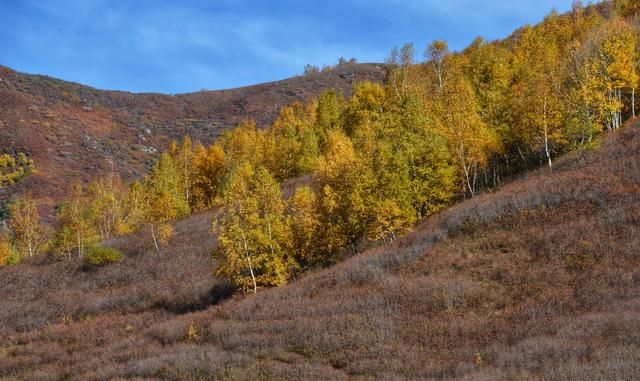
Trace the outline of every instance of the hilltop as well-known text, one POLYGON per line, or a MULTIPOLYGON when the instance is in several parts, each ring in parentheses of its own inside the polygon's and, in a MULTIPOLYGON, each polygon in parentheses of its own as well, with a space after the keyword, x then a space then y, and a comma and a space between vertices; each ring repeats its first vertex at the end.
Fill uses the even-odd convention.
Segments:
POLYGON ((259 127, 266 127, 276 118, 281 107, 297 101, 308 102, 326 89, 336 89, 349 97, 354 82, 365 81, 382 82, 384 75, 383 66, 374 64, 346 64, 329 71, 290 78, 280 81, 233 89, 173 95, 155 94, 139 94, 117 91, 105 91, 44 76, 20 73, 0 65, 0 153, 26 152, 35 162, 39 173, 24 180, 20 186, 0 190, 0 198, 6 198, 10 193, 31 190, 39 200, 51 202, 64 194, 65 186, 73 180, 86 181, 111 169, 111 162, 126 181, 138 178, 156 161, 159 153, 167 148, 171 141, 188 135, 204 144, 209 144, 224 131, 234 127, 243 119, 253 118, 259 127))
POLYGON ((640 230, 640 124, 635 123, 605 137, 599 149, 571 153, 559 160, 552 174, 545 168, 533 172, 495 192, 484 194, 429 218, 411 234, 391 244, 369 250, 328 269, 317 271, 279 288, 262 291, 257 295, 226 300, 224 283, 208 276, 214 267, 205 247, 215 239, 208 231, 212 211, 176 222, 177 237, 171 248, 159 254, 141 245, 138 237, 122 237, 111 243, 132 253, 119 264, 88 271, 80 260, 60 263, 39 258, 17 267, 1 268, 3 309, 1 315, 0 378, 27 380, 167 379, 348 380, 501 379, 590 380, 609 379, 632 380, 640 371, 640 314, 640 268, 638 257, 640 230))

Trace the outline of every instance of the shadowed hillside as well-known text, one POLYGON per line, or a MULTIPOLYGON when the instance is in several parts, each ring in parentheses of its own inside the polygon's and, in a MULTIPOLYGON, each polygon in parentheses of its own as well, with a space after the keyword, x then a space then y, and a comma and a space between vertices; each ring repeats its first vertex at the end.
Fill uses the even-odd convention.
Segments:
POLYGON ((174 95, 150 94, 134 94, 125 92, 97 90, 89 87, 48 77, 18 73, 0 65, 0 153, 26 152, 35 162, 39 173, 24 180, 21 186, 0 190, 0 198, 6 198, 10 192, 31 189, 39 199, 51 202, 63 194, 64 186, 73 180, 87 180, 109 170, 112 163, 126 181, 139 177, 157 158, 158 153, 167 148, 170 140, 179 139, 188 134, 207 145, 222 132, 233 127, 246 117, 255 119, 259 127, 268 125, 275 119, 281 107, 296 101, 308 102, 324 90, 334 88, 349 96, 353 82, 365 81, 382 82, 384 75, 383 67, 373 64, 350 64, 339 66, 327 72, 296 77, 281 81, 234 89, 174 95))
POLYGON ((333 267, 307 275, 289 285, 205 308, 203 304, 217 302, 202 296, 219 287, 215 280, 204 280, 204 273, 211 271, 205 246, 215 243, 193 245, 192 237, 207 236, 209 214, 198 215, 181 221, 176 230, 188 233, 162 254, 135 249, 142 239, 134 237, 117 243, 129 256, 121 263, 88 275, 71 263, 34 263, 0 270, 4 282, 0 350, 0 378, 32 380, 74 379, 283 380, 448 380, 542 379, 547 380, 634 380, 640 372, 640 225, 640 126, 636 124, 607 135, 598 151, 575 152, 559 160, 552 173, 543 168, 492 193, 482 195, 430 218, 407 237, 356 256, 333 267), (196 299, 192 308, 163 308, 157 306, 178 305, 196 299), (19 322, 26 312, 43 318, 37 321, 19 322), (148 285, 142 296, 137 284, 148 285), (191 286, 185 298, 184 284, 191 286), (47 289, 47 299, 38 294, 47 289))

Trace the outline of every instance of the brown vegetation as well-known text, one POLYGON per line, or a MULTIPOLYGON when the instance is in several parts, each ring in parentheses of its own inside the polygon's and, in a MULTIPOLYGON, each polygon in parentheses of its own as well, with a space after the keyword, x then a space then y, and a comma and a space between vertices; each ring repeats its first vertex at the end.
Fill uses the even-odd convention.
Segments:
POLYGON ((211 269, 201 235, 207 235, 209 215, 201 214, 179 222, 173 249, 159 254, 152 251, 135 253, 136 236, 110 243, 128 254, 122 262, 87 272, 56 263, 29 263, 0 270, 3 279, 0 354, 0 378, 38 380, 61 379, 296 380, 498 379, 591 380, 608 379, 633 380, 640 374, 640 263, 637 252, 640 245, 640 126, 635 124, 606 136, 597 152, 576 152, 558 161, 552 174, 544 168, 489 194, 482 195, 430 218, 409 236, 357 256, 328 269, 309 274, 287 286, 202 309, 202 298, 218 284, 206 275, 211 269), (199 308, 183 307, 189 301, 199 301, 199 308))

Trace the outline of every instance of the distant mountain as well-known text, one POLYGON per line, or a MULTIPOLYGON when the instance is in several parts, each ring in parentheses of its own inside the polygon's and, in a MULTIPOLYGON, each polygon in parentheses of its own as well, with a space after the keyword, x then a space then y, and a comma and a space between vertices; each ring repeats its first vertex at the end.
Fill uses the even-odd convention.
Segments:
POLYGON ((34 192, 35 196, 46 204, 63 194, 68 183, 75 180, 86 180, 109 169, 112 161, 116 170, 127 180, 139 177, 171 140, 181 138, 187 134, 204 143, 209 143, 223 132, 246 118, 254 118, 260 127, 270 124, 277 116, 280 107, 296 101, 307 101, 332 87, 348 96, 354 83, 360 81, 382 82, 385 68, 376 64, 350 64, 336 67, 332 71, 295 77, 280 81, 233 89, 171 95, 98 90, 90 87, 43 76, 20 73, 0 65, 0 153, 24 152, 34 160, 38 173, 22 181, 19 185, 0 190, 0 199, 8 197, 11 193, 28 189, 34 192))

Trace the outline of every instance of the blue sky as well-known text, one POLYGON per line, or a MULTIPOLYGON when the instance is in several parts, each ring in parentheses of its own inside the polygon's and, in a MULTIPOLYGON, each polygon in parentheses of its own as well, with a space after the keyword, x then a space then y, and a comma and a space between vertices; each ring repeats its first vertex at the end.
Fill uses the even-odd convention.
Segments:
POLYGON ((452 49, 462 49, 478 35, 490 40, 505 37, 517 27, 538 22, 553 9, 563 12, 570 9, 572 0, 338 0, 313 1, 291 0, 209 0, 0 0, 0 63, 23 72, 44 74, 101 88, 143 92, 179 93, 209 89, 228 88, 281 79, 301 73, 305 64, 333 64, 342 56, 364 62, 382 62, 394 45, 413 42, 419 52, 433 39, 447 39, 452 49))

